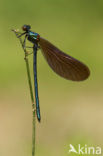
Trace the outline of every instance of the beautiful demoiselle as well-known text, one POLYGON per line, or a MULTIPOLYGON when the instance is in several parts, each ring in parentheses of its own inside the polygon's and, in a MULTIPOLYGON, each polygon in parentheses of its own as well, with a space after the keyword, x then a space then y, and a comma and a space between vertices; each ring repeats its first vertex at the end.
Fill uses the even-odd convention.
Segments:
POLYGON ((86 79, 87 79, 90 74, 88 67, 81 62, 74 58, 66 54, 60 50, 55 46, 45 39, 41 37, 38 33, 33 32, 29 29, 31 29, 30 25, 25 25, 22 27, 22 31, 23 29, 24 33, 22 33, 18 36, 19 38, 24 35, 25 35, 25 38, 23 42, 23 47, 26 48, 26 39, 33 43, 33 51, 34 59, 33 57, 34 77, 35 92, 36 106, 36 112, 38 121, 40 121, 41 117, 40 116, 40 110, 39 103, 38 90, 37 73, 37 50, 40 48, 45 58, 49 65, 52 69, 55 72, 59 75, 66 79, 74 81, 82 81, 86 79))

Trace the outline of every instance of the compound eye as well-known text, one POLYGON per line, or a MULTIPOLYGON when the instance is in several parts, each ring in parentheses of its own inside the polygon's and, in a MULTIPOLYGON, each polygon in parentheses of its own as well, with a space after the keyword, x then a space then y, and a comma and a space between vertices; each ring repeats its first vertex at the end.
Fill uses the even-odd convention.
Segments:
POLYGON ((30 25, 24 25, 22 28, 23 31, 26 31, 30 29, 31 28, 30 25))
POLYGON ((28 30, 32 28, 31 27, 30 25, 27 25, 27 28, 28 30))
POLYGON ((22 28, 23 31, 26 31, 27 30, 27 26, 25 24, 22 28))

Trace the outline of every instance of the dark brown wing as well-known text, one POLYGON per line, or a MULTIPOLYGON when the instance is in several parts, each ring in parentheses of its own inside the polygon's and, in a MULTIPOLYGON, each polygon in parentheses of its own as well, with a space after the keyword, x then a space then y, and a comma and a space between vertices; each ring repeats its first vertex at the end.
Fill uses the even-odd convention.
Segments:
POLYGON ((42 38, 40 38, 39 44, 43 54, 48 63, 53 70, 55 72, 61 76, 67 79, 75 81, 81 81, 87 79, 90 74, 90 72, 87 66, 82 63, 79 61, 68 55, 64 53, 48 41, 42 38))

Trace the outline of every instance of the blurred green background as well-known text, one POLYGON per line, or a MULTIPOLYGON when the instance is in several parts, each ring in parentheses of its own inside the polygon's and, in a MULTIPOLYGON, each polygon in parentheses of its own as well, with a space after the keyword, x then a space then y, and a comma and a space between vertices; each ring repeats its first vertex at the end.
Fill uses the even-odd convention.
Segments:
MULTIPOLYGON (((68 81, 58 76, 50 69, 42 55, 40 49, 38 52, 38 71, 39 93, 41 112, 42 119, 40 124, 36 122, 36 156, 43 156, 47 155, 52 156, 68 156, 69 144, 77 146, 78 144, 91 146, 100 146, 103 148, 103 73, 103 0, 36 0, 38 1, 30 0, 31 1, 23 0, 1 0, 0 11, 0 17, 1 21, 0 28, 0 44, 1 42, 0 51, 1 56, 0 65, 0 138, 0 156, 24 156, 31 156, 32 114, 31 102, 27 78, 23 51, 19 42, 11 30, 12 29, 21 29, 23 24, 29 24, 32 26, 32 30, 38 33, 42 36, 50 41, 66 53, 84 62, 90 68, 91 74, 87 81, 75 83, 77 82, 68 81)), ((29 56, 31 68, 32 73, 32 56, 29 56)))

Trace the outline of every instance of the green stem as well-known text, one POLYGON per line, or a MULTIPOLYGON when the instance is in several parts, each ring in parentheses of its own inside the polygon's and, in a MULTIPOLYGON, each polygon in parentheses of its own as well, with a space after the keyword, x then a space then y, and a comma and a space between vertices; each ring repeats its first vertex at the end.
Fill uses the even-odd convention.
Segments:
POLYGON ((32 156, 35 156, 35 110, 36 110, 34 102, 33 89, 32 91, 31 77, 30 75, 29 64, 27 56, 25 59, 26 63, 27 73, 28 77, 28 81, 29 85, 31 98, 32 102, 32 109, 33 113, 32 111, 33 115, 32 126, 32 156))
MULTIPOLYGON (((35 156, 35 131, 36 127, 35 129, 36 125, 35 127, 36 124, 35 123, 36 119, 35 121, 36 111, 36 105, 35 105, 33 93, 32 84, 30 72, 29 64, 28 57, 27 59, 28 54, 26 50, 26 48, 24 48, 23 43, 21 38, 17 38, 19 39, 23 49, 24 50, 25 58, 26 65, 27 73, 28 80, 30 92, 32 104, 32 113, 33 117, 32 122, 32 156, 35 156)), ((17 30, 12 30, 16 35, 18 37, 19 32, 15 31, 17 30)))
POLYGON ((32 103, 34 103, 34 99, 32 86, 30 73, 29 66, 28 58, 26 56, 25 59, 27 71, 28 80, 30 92, 31 98, 32 103))

